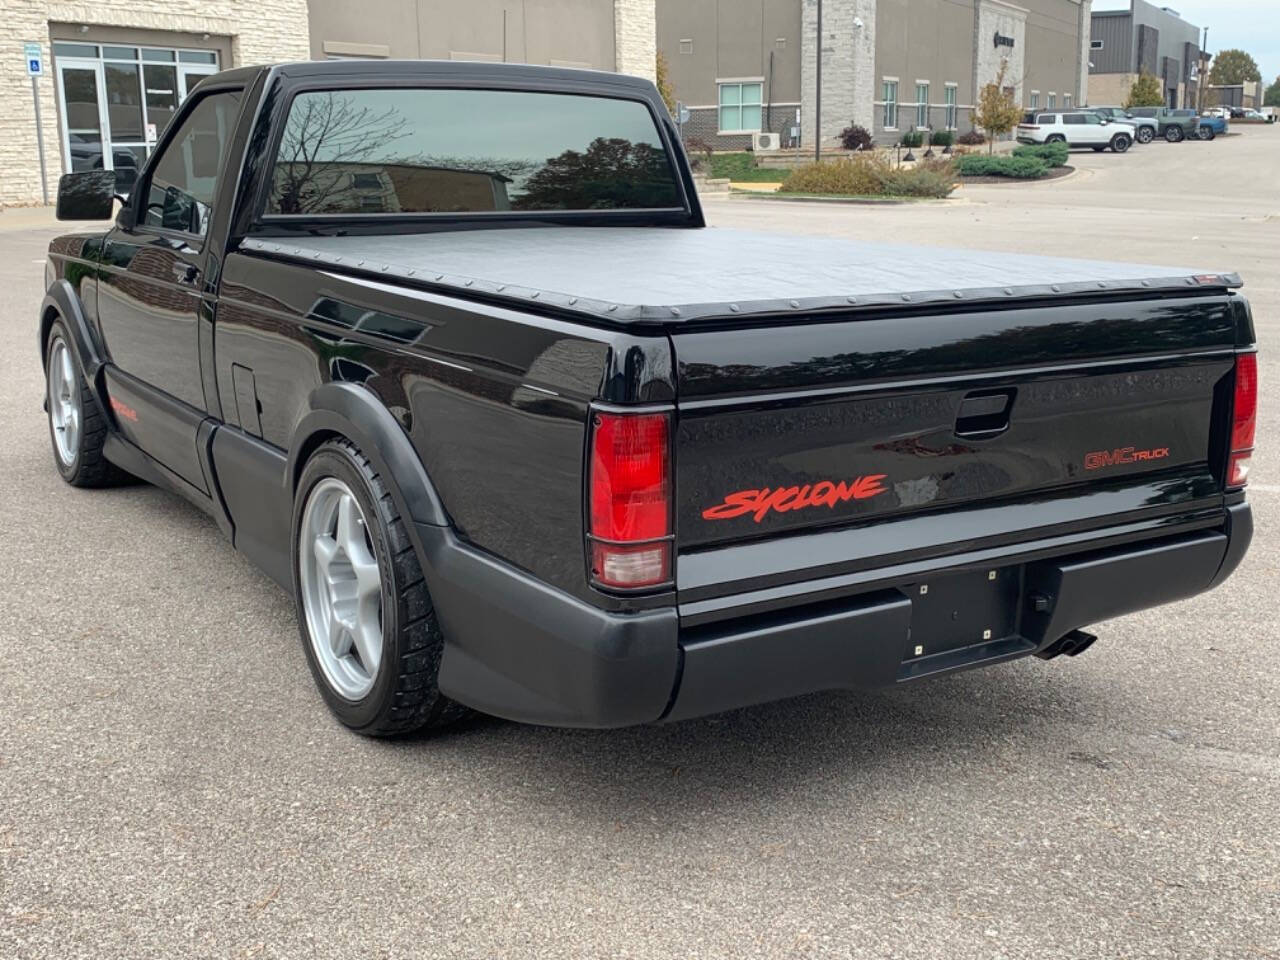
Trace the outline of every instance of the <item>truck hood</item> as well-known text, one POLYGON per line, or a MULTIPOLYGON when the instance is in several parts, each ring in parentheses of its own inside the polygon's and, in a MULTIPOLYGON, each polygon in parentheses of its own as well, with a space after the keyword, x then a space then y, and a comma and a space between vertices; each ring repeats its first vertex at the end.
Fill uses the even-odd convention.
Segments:
POLYGON ((525 307, 536 305, 616 323, 669 325, 709 318, 947 303, 955 304, 1154 291, 1237 287, 1242 281, 1233 273, 944 248, 867 243, 827 236, 777 234, 717 228, 667 228, 535 227, 408 234, 244 240, 244 251, 471 296, 479 294, 525 307))

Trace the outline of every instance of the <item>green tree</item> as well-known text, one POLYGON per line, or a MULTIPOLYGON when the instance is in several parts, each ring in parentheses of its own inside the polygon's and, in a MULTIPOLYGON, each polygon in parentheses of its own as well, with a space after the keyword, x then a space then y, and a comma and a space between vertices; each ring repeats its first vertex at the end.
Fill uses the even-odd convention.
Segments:
POLYGON ((1267 88, 1264 97, 1264 106, 1280 107, 1280 77, 1277 77, 1276 81, 1267 88))
POLYGON ((1250 55, 1239 49, 1222 50, 1215 56, 1210 72, 1209 83, 1217 85, 1233 85, 1252 81, 1256 82, 1262 79, 1257 63, 1250 55))
POLYGON ((994 81, 985 85, 981 90, 976 108, 973 113, 973 122, 987 133, 990 153, 993 149, 995 137, 1009 132, 1020 120, 1023 112, 1015 97, 1013 88, 1005 86, 1005 81, 1008 63, 1006 59, 1002 64, 994 81))
POLYGON ((676 112, 676 101, 669 77, 669 66, 665 55, 659 51, 656 56, 656 62, 655 71, 657 88, 670 114, 674 116, 676 112))
POLYGON ((1125 108, 1154 106, 1158 107, 1166 105, 1164 99, 1159 80, 1149 72, 1143 71, 1134 83, 1124 104, 1125 108))

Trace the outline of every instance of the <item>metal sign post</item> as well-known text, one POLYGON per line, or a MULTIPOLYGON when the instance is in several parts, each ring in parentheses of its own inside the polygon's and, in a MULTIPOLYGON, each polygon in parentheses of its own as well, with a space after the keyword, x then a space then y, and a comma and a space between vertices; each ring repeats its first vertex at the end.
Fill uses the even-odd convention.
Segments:
POLYGON ((24 57, 27 73, 31 79, 35 117, 43 201, 44 205, 49 205, 49 195, 38 80, 44 74, 42 46, 38 43, 25 43, 24 48, 24 57))

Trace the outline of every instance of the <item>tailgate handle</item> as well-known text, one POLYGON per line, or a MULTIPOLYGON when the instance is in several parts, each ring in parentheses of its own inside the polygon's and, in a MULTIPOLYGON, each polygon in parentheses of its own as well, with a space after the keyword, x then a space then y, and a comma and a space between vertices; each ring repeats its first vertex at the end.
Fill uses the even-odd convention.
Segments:
POLYGON ((1003 432, 1009 425, 1009 415, 1013 404, 1014 389, 969 394, 961 401, 954 431, 959 436, 973 437, 990 436, 1003 432))

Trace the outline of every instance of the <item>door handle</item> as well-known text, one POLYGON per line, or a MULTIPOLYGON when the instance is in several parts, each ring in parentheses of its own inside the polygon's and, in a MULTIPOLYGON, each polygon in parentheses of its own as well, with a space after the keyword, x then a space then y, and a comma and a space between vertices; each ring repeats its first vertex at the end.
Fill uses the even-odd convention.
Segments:
POLYGON ((1011 388, 1006 390, 976 392, 965 396, 960 404, 955 426, 957 436, 973 438, 991 437, 1008 429, 1015 391, 1011 388))

